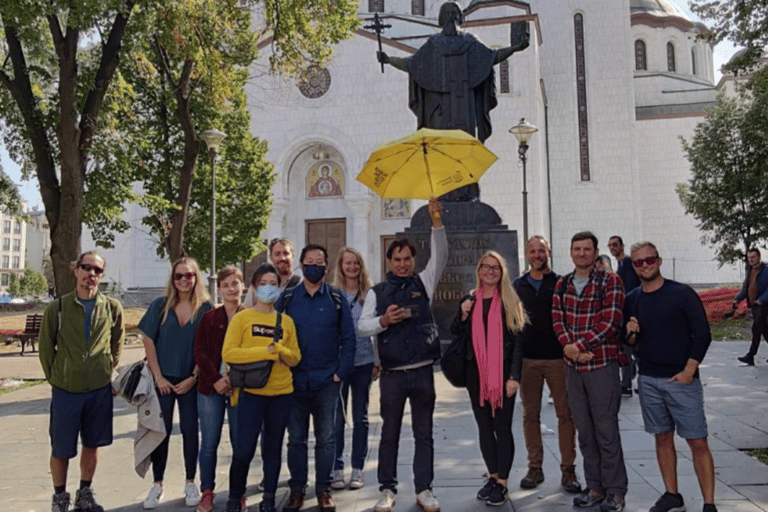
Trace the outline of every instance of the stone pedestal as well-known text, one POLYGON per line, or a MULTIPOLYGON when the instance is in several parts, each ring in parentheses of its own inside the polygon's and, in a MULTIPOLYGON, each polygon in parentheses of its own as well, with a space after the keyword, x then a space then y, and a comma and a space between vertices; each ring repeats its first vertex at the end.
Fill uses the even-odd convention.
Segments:
MULTIPOLYGON (((431 304, 434 315, 438 325, 441 339, 451 339, 450 325, 459 308, 460 299, 477 285, 476 268, 480 257, 488 250, 494 250, 506 259, 511 280, 519 275, 519 266, 517 244, 517 232, 502 224, 499 215, 490 205, 477 201, 467 202, 443 202, 443 219, 448 241, 448 260, 446 268, 439 282, 431 304)), ((410 227, 406 228, 404 233, 397 233, 398 238, 406 237, 412 240, 417 249, 416 262, 416 272, 422 272, 431 254, 430 245, 431 223, 427 206, 423 206, 413 215, 410 227)))

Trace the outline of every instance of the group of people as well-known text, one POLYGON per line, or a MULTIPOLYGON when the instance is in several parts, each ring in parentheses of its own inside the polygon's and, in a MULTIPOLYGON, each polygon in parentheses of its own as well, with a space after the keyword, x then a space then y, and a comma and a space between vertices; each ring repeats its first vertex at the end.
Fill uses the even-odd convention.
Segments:
MULTIPOLYGON (((368 448, 368 404, 371 382, 379 379, 381 426, 377 473, 380 495, 374 512, 391 512, 397 500, 397 461, 405 404, 409 400, 414 441, 413 480, 417 503, 426 512, 438 512, 441 507, 433 490, 434 468, 433 416, 436 398, 433 365, 442 354, 430 303, 447 262, 448 245, 438 200, 428 203, 432 221, 431 258, 422 272, 414 273, 416 248, 407 238, 394 241, 386 252, 389 270, 384 281, 373 286, 360 252, 343 247, 336 262, 334 286, 326 283, 328 255, 324 246, 307 245, 299 256, 301 275, 293 271, 294 249, 289 239, 275 239, 269 244, 270 261, 255 270, 248 291, 240 269, 228 265, 216 274, 222 306, 212 307, 197 261, 186 257, 174 263, 164 296, 152 302, 140 323, 148 369, 166 431, 147 455, 154 479, 143 506, 150 510, 161 503, 174 408, 178 404, 186 483, 183 494, 186 505, 203 512, 213 511, 217 453, 226 414, 233 449, 226 512, 246 510, 246 480, 260 437, 263 468, 261 512, 274 512, 283 443, 286 431, 290 494, 283 511, 297 512, 303 507, 308 481, 308 437, 311 418, 314 435, 314 488, 320 512, 336 510, 331 489, 362 488, 368 448), (350 392, 353 427, 349 482, 344 471, 344 429, 350 392), (234 370, 261 372, 262 382, 235 379, 234 370), (194 483, 199 463, 200 491, 194 483)), ((491 250, 478 259, 475 286, 459 304, 450 330, 466 348, 466 385, 488 478, 476 496, 491 507, 506 504, 515 448, 512 425, 514 403, 520 391, 529 468, 519 487, 531 489, 545 481, 540 420, 543 386, 546 381, 557 414, 562 488, 575 495, 574 507, 599 507, 602 512, 622 511, 628 484, 617 418, 623 389, 619 373, 628 360, 621 341, 632 340, 638 365, 638 389, 646 431, 655 436, 657 456, 666 489, 650 512, 685 511, 677 486, 674 431, 688 442, 704 499, 704 512, 714 512, 714 465, 709 448, 698 369, 711 340, 702 303, 692 288, 660 276, 661 257, 651 242, 639 242, 619 262, 619 275, 596 267, 598 240, 591 232, 581 232, 570 240, 574 271, 560 277, 549 268, 550 246, 544 236, 531 236, 524 249, 529 270, 512 282, 505 258, 491 250), (641 285, 625 295, 621 270, 631 269, 641 285), (580 485, 576 472, 576 431, 584 463, 585 488, 580 485)), ((67 512, 71 500, 66 488, 68 461, 77 454, 77 436, 82 437, 81 480, 74 502, 76 511, 101 512, 92 490, 97 448, 112 443, 112 372, 118 363, 124 335, 121 303, 98 292, 106 261, 96 252, 86 252, 73 264, 77 288, 47 307, 40 338, 40 361, 53 390, 50 417, 53 512, 67 512)))

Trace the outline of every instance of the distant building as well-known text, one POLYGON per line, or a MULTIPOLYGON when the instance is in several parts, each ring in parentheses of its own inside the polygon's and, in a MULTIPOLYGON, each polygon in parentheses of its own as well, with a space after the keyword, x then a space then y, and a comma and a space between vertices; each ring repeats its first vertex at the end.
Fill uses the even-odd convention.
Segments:
MULTIPOLYGON (((24 270, 26 250, 26 229, 22 222, 0 210, 0 292, 6 292, 10 281, 11 274, 16 274, 20 277, 24 270)), ((27 203, 22 201, 22 210, 27 211, 27 203)))

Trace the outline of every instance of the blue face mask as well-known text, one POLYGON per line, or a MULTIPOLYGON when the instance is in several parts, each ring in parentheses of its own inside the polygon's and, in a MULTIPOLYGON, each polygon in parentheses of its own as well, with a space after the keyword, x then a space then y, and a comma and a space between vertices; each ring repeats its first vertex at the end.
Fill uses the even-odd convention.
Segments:
POLYGON ((313 284, 317 284, 324 276, 327 268, 323 265, 303 265, 303 275, 309 282, 313 284))
POLYGON ((273 303, 278 297, 280 292, 278 287, 275 285, 261 285, 257 287, 256 294, 258 301, 269 304, 273 303))

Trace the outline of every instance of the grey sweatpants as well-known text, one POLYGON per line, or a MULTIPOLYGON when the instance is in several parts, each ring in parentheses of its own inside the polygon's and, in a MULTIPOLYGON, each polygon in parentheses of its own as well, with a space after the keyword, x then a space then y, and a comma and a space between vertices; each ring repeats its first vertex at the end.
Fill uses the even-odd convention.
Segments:
POLYGON ((578 372, 568 366, 566 376, 569 401, 574 421, 578 434, 579 445, 584 461, 584 474, 588 488, 623 497, 626 493, 628 483, 619 430, 618 415, 621 397, 618 362, 612 362, 608 366, 588 372, 578 372))

